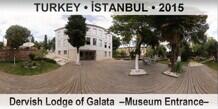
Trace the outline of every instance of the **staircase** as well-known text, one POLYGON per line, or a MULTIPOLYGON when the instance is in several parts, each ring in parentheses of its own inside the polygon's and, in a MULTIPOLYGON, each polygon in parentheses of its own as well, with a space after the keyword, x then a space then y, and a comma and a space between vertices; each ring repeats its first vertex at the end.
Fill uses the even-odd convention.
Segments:
POLYGON ((66 64, 72 61, 72 59, 58 55, 57 55, 54 53, 48 53, 46 56, 46 58, 49 58, 54 60, 58 63, 57 64, 61 65, 61 66, 66 64))

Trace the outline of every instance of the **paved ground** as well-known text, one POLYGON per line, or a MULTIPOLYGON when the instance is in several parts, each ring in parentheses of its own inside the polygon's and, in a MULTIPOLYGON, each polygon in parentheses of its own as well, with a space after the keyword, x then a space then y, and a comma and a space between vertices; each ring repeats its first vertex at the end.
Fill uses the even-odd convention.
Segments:
POLYGON ((33 76, 18 76, 0 72, 0 93, 161 93, 176 93, 174 94, 181 93, 218 93, 218 78, 217 76, 218 72, 216 72, 203 65, 201 66, 190 67, 186 68, 186 73, 183 73, 180 78, 175 78, 171 77, 161 74, 161 72, 168 70, 167 66, 162 64, 144 65, 140 62, 140 68, 143 68, 150 74, 142 76, 127 76, 131 68, 134 68, 134 61, 124 61, 108 60, 99 62, 90 61, 82 62, 81 66, 74 65, 73 63, 69 63, 54 71, 47 73, 39 75, 33 76))

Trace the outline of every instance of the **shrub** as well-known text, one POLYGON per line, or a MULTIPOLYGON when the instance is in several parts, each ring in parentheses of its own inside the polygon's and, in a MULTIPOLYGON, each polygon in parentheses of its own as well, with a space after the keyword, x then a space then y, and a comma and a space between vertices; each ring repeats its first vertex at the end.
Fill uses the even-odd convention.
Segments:
POLYGON ((130 52, 130 55, 131 59, 134 59, 136 55, 135 51, 134 50, 130 52))
POLYGON ((192 56, 192 51, 190 47, 188 46, 190 45, 185 44, 184 45, 181 50, 182 54, 181 52, 181 60, 184 61, 188 61, 192 56))
POLYGON ((29 69, 34 69, 38 67, 39 65, 39 63, 32 61, 27 61, 23 63, 23 67, 29 69))
POLYGON ((150 47, 148 47, 146 53, 146 57, 151 57, 152 58, 155 54, 155 50, 150 47))
POLYGON ((114 51, 113 53, 113 57, 116 58, 125 58, 127 55, 125 51, 114 51))
POLYGON ((175 71, 178 73, 182 73, 183 69, 182 68, 182 62, 177 62, 175 66, 175 71))
POLYGON ((40 49, 32 53, 35 55, 35 59, 38 60, 40 60, 44 58, 44 57, 47 53, 48 52, 44 49, 40 49))
POLYGON ((32 53, 28 55, 30 59, 30 60, 34 60, 36 56, 34 53, 32 53))

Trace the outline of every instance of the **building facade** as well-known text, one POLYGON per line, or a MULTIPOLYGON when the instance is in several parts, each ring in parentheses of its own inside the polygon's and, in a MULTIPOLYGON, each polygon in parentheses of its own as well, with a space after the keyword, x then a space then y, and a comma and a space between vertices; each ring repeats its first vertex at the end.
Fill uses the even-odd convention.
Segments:
MULTIPOLYGON (((112 57, 112 35, 105 29, 99 26, 88 24, 87 23, 88 30, 86 34, 86 41, 84 46, 80 47, 80 60, 98 60, 111 59, 112 57)), ((68 36, 64 33, 65 29, 64 27, 55 30, 55 54, 59 55, 60 56, 72 59, 74 61, 76 61, 76 55, 77 51, 76 48, 71 45, 68 41, 68 36)))

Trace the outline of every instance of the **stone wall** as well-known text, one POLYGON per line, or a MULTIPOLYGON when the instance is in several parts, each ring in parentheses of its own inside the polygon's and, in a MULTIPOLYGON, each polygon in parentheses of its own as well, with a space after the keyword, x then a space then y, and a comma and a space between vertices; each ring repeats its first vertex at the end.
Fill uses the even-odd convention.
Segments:
POLYGON ((16 60, 28 60, 29 58, 29 54, 33 52, 34 51, 36 50, 28 49, 22 49, 16 50, 4 49, 0 49, 0 61, 9 61, 14 59, 14 55, 15 56, 16 60))

